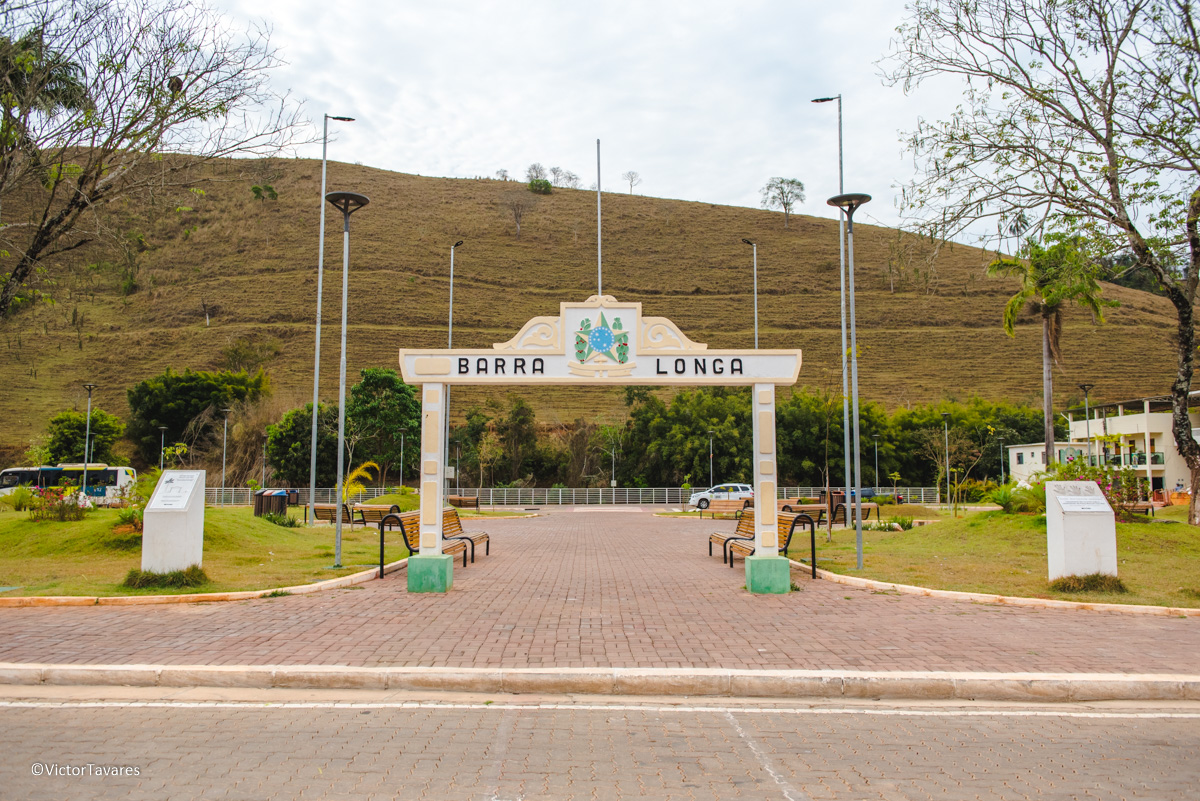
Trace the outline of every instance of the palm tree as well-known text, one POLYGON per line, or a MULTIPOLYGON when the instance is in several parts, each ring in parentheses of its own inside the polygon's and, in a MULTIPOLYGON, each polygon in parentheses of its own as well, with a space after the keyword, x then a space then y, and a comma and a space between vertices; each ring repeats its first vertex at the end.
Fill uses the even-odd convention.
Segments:
POLYGON ((1019 259, 998 259, 987 266, 988 274, 1017 277, 1021 284, 1020 289, 1006 304, 1003 316, 1003 328, 1010 337, 1015 337, 1015 325, 1022 310, 1028 306, 1039 314, 1042 320, 1042 338, 1044 414, 1046 456, 1047 470, 1054 464, 1054 423, 1052 399, 1052 364, 1060 364, 1062 357, 1060 346, 1063 308, 1069 301, 1088 309, 1097 323, 1104 323, 1103 307, 1117 305, 1116 301, 1107 301, 1100 298, 1101 288, 1096 278, 1097 269, 1081 252, 1076 239, 1059 238, 1047 248, 1030 238, 1022 249, 1019 259))

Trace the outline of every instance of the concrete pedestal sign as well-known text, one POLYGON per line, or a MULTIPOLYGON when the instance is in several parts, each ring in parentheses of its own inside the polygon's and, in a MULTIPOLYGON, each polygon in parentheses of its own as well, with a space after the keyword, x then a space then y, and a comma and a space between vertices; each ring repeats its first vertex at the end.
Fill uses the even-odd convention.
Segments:
POLYGON ((165 470, 144 512, 141 570, 160 573, 184 570, 193 565, 202 566, 204 519, 205 471, 165 470))
POLYGON ((1117 562, 1114 512, 1098 486, 1092 481, 1059 482, 1046 482, 1047 518, 1048 573, 1050 581, 1069 575, 1087 575, 1099 573, 1116 576, 1118 572, 1117 562))

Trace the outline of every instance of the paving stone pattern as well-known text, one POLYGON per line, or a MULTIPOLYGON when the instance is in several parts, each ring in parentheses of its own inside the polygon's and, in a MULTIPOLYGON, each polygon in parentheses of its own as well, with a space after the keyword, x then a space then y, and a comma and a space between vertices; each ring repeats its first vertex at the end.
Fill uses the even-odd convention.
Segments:
POLYGON ((493 551, 465 569, 458 563, 450 594, 408 594, 403 570, 355 589, 244 602, 164 606, 0 609, 0 662, 211 664, 215 665, 312 664, 371 666, 573 667, 691 667, 807 669, 1193 673, 1200 650, 1200 620, 1069 610, 1037 610, 872 592, 808 578, 803 570, 792 571, 800 591, 783 596, 754 596, 745 592, 742 565, 731 571, 707 551, 707 532, 735 526, 734 522, 562 510, 538 518, 471 520, 466 528, 490 531, 493 551))
POLYGON ((699 710, 512 709, 473 706, 465 709, 99 708, 0 710, 6 745, 0 761, 0 799, 311 799, 476 799, 491 801, 550 799, 839 799, 895 801, 899 799, 1072 799, 1190 799, 1200 784, 1200 763, 1195 750, 1200 724, 1194 719, 1118 719, 892 716, 830 714, 815 716, 699 710), (137 766, 140 776, 127 778, 34 776, 33 763, 137 766))

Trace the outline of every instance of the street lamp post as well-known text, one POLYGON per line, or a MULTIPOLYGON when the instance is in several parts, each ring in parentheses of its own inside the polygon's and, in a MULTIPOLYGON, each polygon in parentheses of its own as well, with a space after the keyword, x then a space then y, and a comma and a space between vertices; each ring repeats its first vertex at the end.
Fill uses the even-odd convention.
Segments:
POLYGON ((265 472, 267 464, 267 436, 264 431, 263 458, 260 488, 265 488, 265 472))
POLYGON ((879 484, 878 449, 879 437, 878 433, 872 435, 874 441, 875 451, 875 468, 874 481, 876 486, 875 489, 878 490, 879 484))
POLYGON ((460 497, 462 493, 461 488, 460 468, 461 456, 461 442, 456 442, 456 483, 457 493, 460 497))
POLYGON ((168 428, 165 426, 159 426, 160 434, 160 473, 164 466, 165 438, 165 432, 168 428))
POLYGON ((708 430, 708 434, 710 443, 710 451, 709 455, 710 469, 710 480, 709 489, 711 490, 714 485, 713 460, 713 442, 714 430, 708 430))
POLYGON ((323 132, 320 217, 318 258, 317 301, 314 365, 314 385, 312 407, 311 432, 309 518, 315 524, 315 503, 317 448, 317 421, 318 415, 322 304, 325 225, 326 172, 327 162, 328 123, 330 119, 341 121, 354 121, 354 118, 324 114, 323 132))
POLYGON ((999 438, 1000 448, 1000 466, 1001 474, 1000 481, 1001 485, 1005 484, 1005 472, 1006 452, 1004 448, 1004 438, 999 438))
POLYGON ((350 215, 369 203, 369 199, 361 194, 349 192, 330 192, 325 197, 328 202, 343 213, 343 249, 340 364, 339 371, 338 435, 337 448, 337 481, 335 501, 336 517, 335 552, 335 568, 341 568, 342 528, 343 524, 342 511, 344 505, 342 501, 345 453, 344 447, 345 410, 346 344, 348 288, 349 248, 349 225, 350 215))
POLYGON ((753 284, 754 306, 754 346, 757 350, 759 346, 758 311, 757 292, 757 247, 756 243, 746 238, 742 238, 742 242, 752 247, 753 251, 753 284))
POLYGON ((91 416, 92 394, 98 385, 91 383, 83 384, 88 393, 87 416, 85 427, 84 460, 84 466, 82 482, 82 492, 85 499, 87 495, 88 463, 88 453, 90 438, 90 428, 91 416))
MULTIPOLYGON (((448 349, 452 349, 453 307, 454 263, 456 249, 464 244, 463 240, 459 240, 450 247, 450 278, 448 324, 448 349)), ((448 456, 448 446, 450 442, 450 410, 451 388, 448 384, 445 388, 446 396, 446 409, 444 435, 444 440, 447 446, 446 451, 448 456)), ((448 489, 448 479, 442 478, 448 489)))
MULTIPOLYGON (((848 493, 851 484, 850 435, 849 386, 848 388, 849 374, 847 360, 846 277, 846 226, 844 217, 839 214, 839 242, 840 264, 839 269, 840 303, 841 358, 843 393, 843 424, 845 485, 848 493)), ((844 154, 842 130, 842 94, 834 96, 814 99, 812 103, 823 103, 837 101, 838 112, 839 196, 844 192, 844 154)), ((859 564, 861 568, 861 548, 859 554, 859 564)))
POLYGON ((224 417, 224 427, 223 442, 222 465, 221 496, 221 505, 225 505, 226 469, 227 439, 228 427, 228 416, 232 409, 226 408, 222 410, 224 417))
POLYGON ((856 210, 871 199, 870 195, 859 193, 839 194, 828 200, 828 204, 841 209, 846 219, 846 225, 849 327, 849 351, 851 366, 852 419, 854 446, 854 478, 857 556, 858 570, 863 567, 862 543, 861 491, 861 452, 856 325, 853 234, 853 215, 856 210))
POLYGON ((1092 445, 1090 435, 1090 415, 1089 392, 1095 385, 1091 383, 1078 384, 1079 388, 1085 392, 1085 425, 1087 442, 1088 466, 1092 467, 1092 445))
POLYGON ((403 428, 399 430, 401 437, 401 452, 400 469, 401 487, 405 486, 405 476, 404 472, 405 466, 404 460, 405 446, 405 436, 407 432, 407 429, 403 428))
POLYGON ((945 464, 946 472, 947 494, 946 502, 948 510, 951 496, 949 461, 948 432, 948 422, 950 417, 950 413, 942 413, 944 425, 945 451, 945 464))

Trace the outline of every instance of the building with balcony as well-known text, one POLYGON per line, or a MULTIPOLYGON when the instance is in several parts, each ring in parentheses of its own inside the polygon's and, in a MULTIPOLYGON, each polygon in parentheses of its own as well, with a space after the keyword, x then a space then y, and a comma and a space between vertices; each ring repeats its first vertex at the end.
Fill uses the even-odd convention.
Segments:
MULTIPOLYGON (((1153 490, 1173 491, 1180 487, 1190 487, 1190 472, 1185 461, 1175 448, 1172 426, 1172 409, 1170 396, 1156 396, 1069 409, 1066 413, 1069 423, 1068 441, 1055 443, 1057 460, 1082 459, 1093 466, 1106 465, 1116 468, 1131 467, 1145 477, 1153 490)), ((1044 442, 1007 446, 1009 471, 1014 480, 1026 480, 1045 469, 1045 447, 1044 442)), ((1200 437, 1200 391, 1194 391, 1188 400, 1193 436, 1200 437)))

